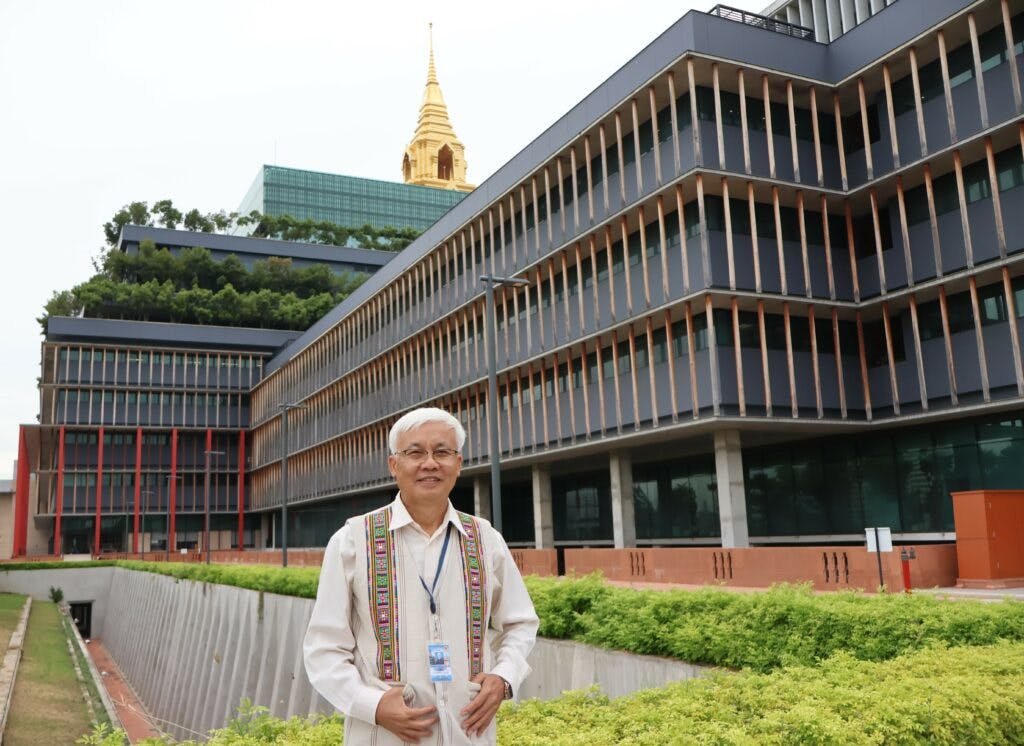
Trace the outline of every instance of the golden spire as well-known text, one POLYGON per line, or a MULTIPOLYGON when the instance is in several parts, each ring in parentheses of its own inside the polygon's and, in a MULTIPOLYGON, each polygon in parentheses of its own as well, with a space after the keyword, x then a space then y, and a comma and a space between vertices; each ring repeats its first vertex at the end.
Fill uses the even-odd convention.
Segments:
POLYGON ((432 38, 432 22, 428 26, 429 40, 429 51, 427 80, 421 104, 417 127, 412 140, 405 150, 402 169, 405 183, 470 192, 474 187, 466 182, 466 164, 463 144, 458 139, 451 124, 442 92, 437 78, 432 38))
POLYGON ((429 54, 428 75, 427 84, 438 84, 435 65, 432 38, 432 22, 428 24, 429 44, 429 54))

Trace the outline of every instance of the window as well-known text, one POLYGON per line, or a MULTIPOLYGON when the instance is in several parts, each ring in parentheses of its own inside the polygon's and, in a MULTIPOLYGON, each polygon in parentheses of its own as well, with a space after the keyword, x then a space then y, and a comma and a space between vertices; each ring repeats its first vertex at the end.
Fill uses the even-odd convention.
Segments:
MULTIPOLYGON (((875 256, 876 250, 874 219, 872 213, 870 212, 853 218, 853 226, 854 242, 857 258, 862 259, 875 256)), ((883 207, 878 209, 879 236, 881 241, 881 250, 886 251, 892 249, 893 244, 890 219, 888 209, 883 207)))
POLYGON ((943 337, 942 322, 940 305, 938 300, 929 302, 918 305, 918 320, 919 334, 922 342, 943 337))
MULTIPOLYGON (((848 156, 865 148, 863 125, 861 111, 857 112, 843 118, 842 122, 845 152, 848 156)), ((868 137, 871 143, 878 142, 880 138, 880 131, 877 106, 872 104, 867 108, 868 137)))
POLYGON ((1024 184, 1024 161, 1020 148, 1014 147, 996 154, 995 163, 997 178, 1000 191, 1006 191, 1024 184))
POLYGON ((954 334, 974 330, 974 316, 969 293, 965 292, 949 296, 947 300, 947 306, 949 321, 950 333, 954 334))
MULTIPOLYGON (((863 324, 866 360, 869 367, 878 367, 888 365, 888 354, 883 320, 863 324)), ((889 322, 892 335, 893 363, 905 361, 905 352, 902 326, 899 317, 892 317, 889 322)))
POLYGON ((1017 277, 1012 280, 1013 299, 1017 317, 1024 317, 1024 277, 1017 277))
POLYGON ((965 199, 968 204, 991 198, 991 189, 988 171, 987 161, 982 160, 971 164, 963 168, 965 199))
POLYGON ((973 56, 970 44, 956 48, 947 54, 948 69, 950 81, 950 87, 954 88, 967 82, 974 78, 973 61, 973 56))
POLYGON ((1007 321, 1008 317, 1003 289, 999 283, 978 289, 978 294, 982 325, 988 325, 1007 321))
POLYGON ((715 112, 714 93, 712 89, 701 86, 697 88, 697 102, 698 116, 699 120, 715 122, 715 112))

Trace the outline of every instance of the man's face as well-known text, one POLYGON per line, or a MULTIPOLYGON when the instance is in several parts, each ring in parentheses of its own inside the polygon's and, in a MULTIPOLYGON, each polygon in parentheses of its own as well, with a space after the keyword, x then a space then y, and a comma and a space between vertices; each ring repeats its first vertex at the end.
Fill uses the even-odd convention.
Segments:
POLYGON ((400 453, 409 449, 417 449, 430 453, 439 449, 457 450, 456 436, 451 428, 440 422, 428 422, 399 436, 397 440, 397 454, 388 456, 389 471, 394 476, 403 499, 409 505, 424 504, 431 505, 446 501, 461 470, 462 458, 459 454, 447 460, 439 461, 430 454, 422 462, 400 453))

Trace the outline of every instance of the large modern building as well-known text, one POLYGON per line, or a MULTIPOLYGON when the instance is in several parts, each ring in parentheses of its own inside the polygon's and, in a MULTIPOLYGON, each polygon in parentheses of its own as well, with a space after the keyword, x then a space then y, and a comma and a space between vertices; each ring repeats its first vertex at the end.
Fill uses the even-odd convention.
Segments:
POLYGON ((1024 290, 1024 183, 1021 73, 1024 3, 1001 0, 897 0, 891 3, 798 1, 768 8, 769 17, 723 9, 688 13, 430 228, 392 263, 268 364, 252 396, 252 508, 271 511, 282 503, 281 461, 288 454, 293 545, 321 545, 343 517, 390 498, 386 436, 390 423, 414 405, 436 404, 454 411, 469 431, 459 502, 487 507, 488 419, 499 425, 504 528, 509 540, 532 546, 724 545, 856 542, 866 526, 889 526, 904 541, 942 541, 954 536, 950 491, 1024 484, 1024 390, 1020 346, 1024 290), (483 273, 525 279, 528 285, 499 287, 496 304, 498 400, 488 401, 485 339, 494 322, 485 311, 483 273), (282 403, 305 406, 291 413, 291 442, 281 441, 282 403))
POLYGON ((270 216, 289 215, 300 220, 325 221, 344 226, 363 226, 426 229, 464 197, 465 193, 454 190, 297 169, 274 165, 263 165, 238 209, 239 214, 247 215, 254 210, 270 216))
MULTIPOLYGON (((206 513, 206 451, 210 451, 211 548, 263 546, 266 518, 246 511, 246 472, 250 390, 261 379, 264 362, 300 335, 296 332, 259 329, 85 318, 50 318, 42 348, 39 422, 20 428, 13 532, 0 520, 0 556, 57 553, 67 554, 164 550, 199 547, 206 513), (8 538, 12 547, 4 553, 4 539, 8 538)), ((324 264, 337 274, 373 274, 397 255, 392 252, 280 241, 126 225, 117 247, 131 255, 147 241, 174 254, 196 247, 207 248, 218 262, 232 255, 247 267, 272 257, 287 258, 296 267, 324 264)))
MULTIPOLYGON (((277 516, 286 495, 281 465, 288 459, 289 545, 321 546, 345 517, 391 500, 394 487, 386 467, 388 428, 404 411, 428 403, 448 408, 464 423, 469 434, 455 503, 489 513, 489 459, 501 456, 503 530, 512 544, 536 547, 814 544, 858 541, 865 526, 890 526, 897 541, 952 540, 951 490, 1022 486, 1024 476, 1024 383, 1020 342, 1024 299, 1024 3, 1019 0, 792 0, 755 15, 722 8, 688 13, 454 207, 326 317, 267 360, 249 384, 245 511, 264 515, 265 536, 281 536, 277 516), (486 342, 492 331, 497 350, 498 398, 488 401, 486 342), (498 287, 493 318, 486 310, 482 274, 527 281, 498 287), (489 423, 498 425, 499 454, 488 450, 489 423)), ((45 364, 64 371, 57 339, 45 364)))

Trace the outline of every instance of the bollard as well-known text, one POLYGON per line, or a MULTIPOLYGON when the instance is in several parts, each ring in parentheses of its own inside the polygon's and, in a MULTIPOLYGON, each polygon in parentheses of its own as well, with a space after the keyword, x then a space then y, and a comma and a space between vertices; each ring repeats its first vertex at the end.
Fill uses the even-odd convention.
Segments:
POLYGON ((903 548, 901 551, 901 558, 902 570, 905 593, 912 594, 912 587, 910 571, 910 560, 916 558, 916 551, 912 548, 903 548))

